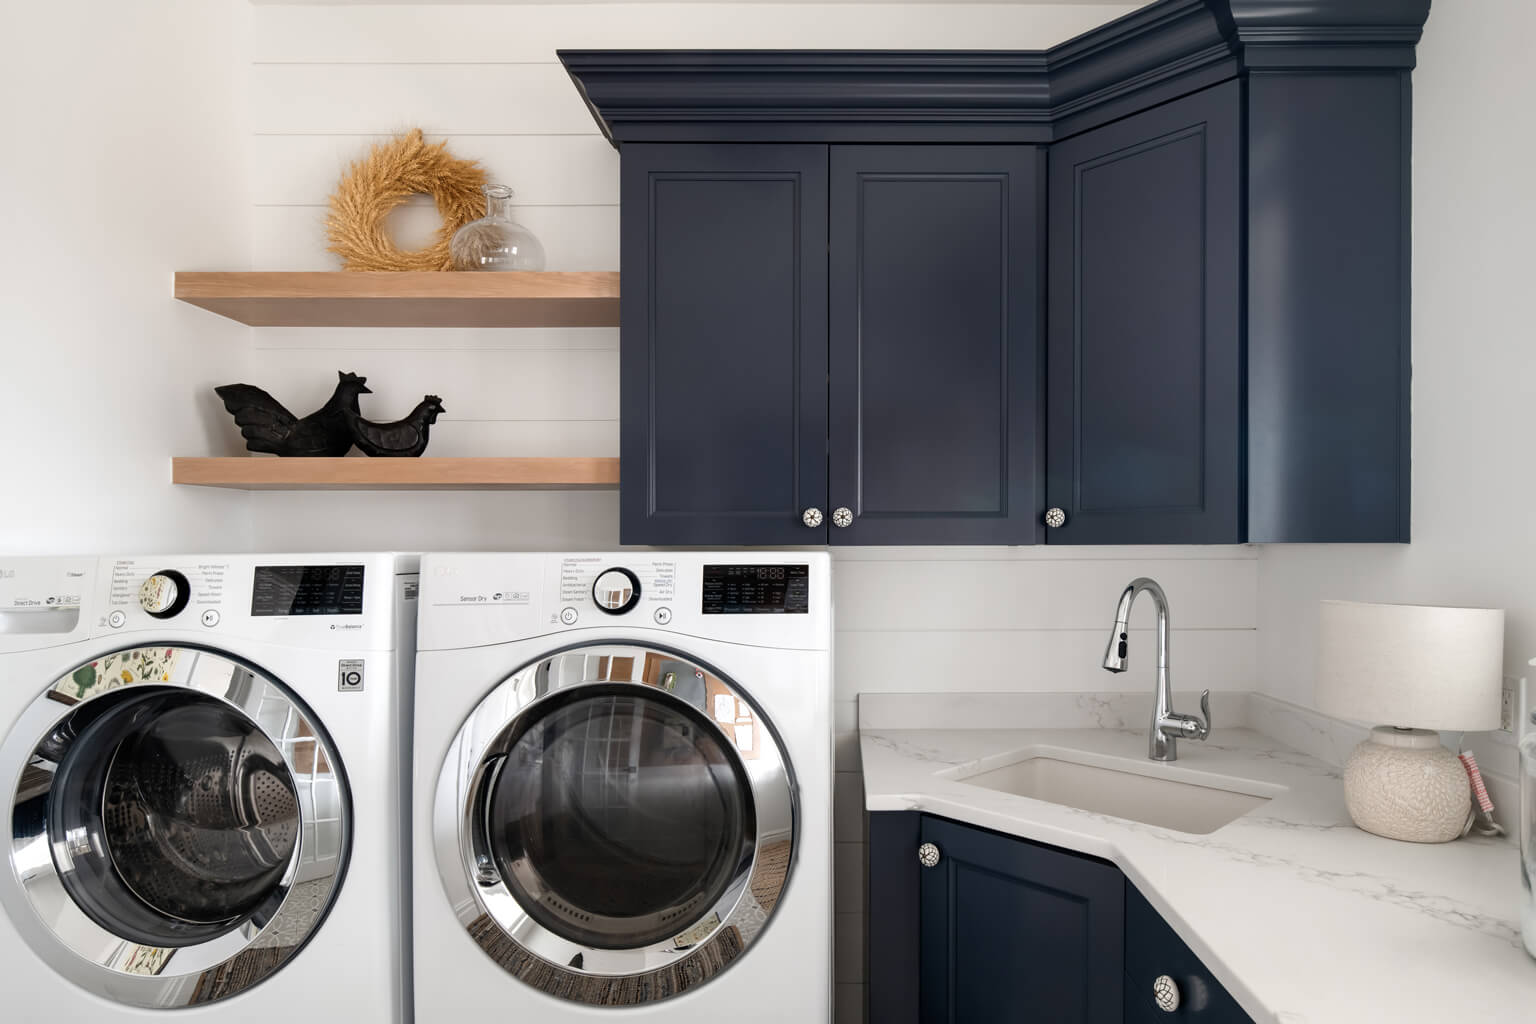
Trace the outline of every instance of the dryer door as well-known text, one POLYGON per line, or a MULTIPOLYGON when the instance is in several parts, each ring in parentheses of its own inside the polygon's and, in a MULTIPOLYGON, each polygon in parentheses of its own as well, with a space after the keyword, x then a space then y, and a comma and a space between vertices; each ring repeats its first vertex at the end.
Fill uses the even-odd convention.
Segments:
POLYGON ((530 985, 571 1000, 602 1005, 634 1005, 664 999, 713 977, 738 957, 766 923, 786 883, 794 852, 796 809, 792 779, 779 742, 758 708, 737 685, 693 658, 655 647, 604 645, 567 649, 524 667, 496 687, 469 716, 449 749, 433 811, 438 864, 452 904, 472 937, 503 968, 530 985))
POLYGON ((316 929, 332 902, 349 846, 345 786, 336 752, 312 716, 280 683, 230 656, 188 646, 120 650, 82 666, 56 682, 25 711, 0 749, 0 765, 13 783, 11 868, 0 884, 5 907, 30 945, 62 975, 109 1000, 140 1006, 166 1007, 213 1002, 253 986, 284 964, 316 929))

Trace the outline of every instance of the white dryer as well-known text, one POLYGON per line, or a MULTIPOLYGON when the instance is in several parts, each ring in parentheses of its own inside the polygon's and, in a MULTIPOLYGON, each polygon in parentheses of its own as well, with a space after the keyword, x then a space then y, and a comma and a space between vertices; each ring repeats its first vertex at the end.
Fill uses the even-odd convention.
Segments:
POLYGON ((663 1019, 673 1022, 826 1022, 830 1014, 831 852, 831 589, 825 553, 616 553, 424 555, 417 672, 414 862, 416 1016, 421 1023, 493 1019, 536 1021, 663 1019))
POLYGON ((3 1019, 18 1024, 205 1019, 253 1024, 293 1018, 390 1022, 409 1019, 408 893, 403 830, 410 671, 413 666, 415 563, 393 555, 210 556, 93 559, 0 557, 0 811, 8 826, 0 888, 0 961, 5 967, 3 1019))

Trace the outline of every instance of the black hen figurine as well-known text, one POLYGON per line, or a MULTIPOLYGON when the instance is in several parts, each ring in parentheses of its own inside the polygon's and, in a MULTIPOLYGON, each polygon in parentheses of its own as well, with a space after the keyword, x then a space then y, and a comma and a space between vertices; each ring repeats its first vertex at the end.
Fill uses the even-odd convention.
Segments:
POLYGON ((370 393, 365 377, 348 372, 338 372, 339 381, 332 395, 322 408, 302 418, 296 417, 263 389, 247 384, 224 385, 214 388, 240 429, 248 450, 292 457, 337 457, 345 455, 352 447, 351 420, 359 415, 359 395, 370 393))
POLYGON ((414 457, 422 455, 428 443, 429 428, 445 410, 441 398, 428 394, 406 418, 396 422, 380 423, 365 419, 354 412, 349 418, 352 442, 366 455, 374 457, 414 457))

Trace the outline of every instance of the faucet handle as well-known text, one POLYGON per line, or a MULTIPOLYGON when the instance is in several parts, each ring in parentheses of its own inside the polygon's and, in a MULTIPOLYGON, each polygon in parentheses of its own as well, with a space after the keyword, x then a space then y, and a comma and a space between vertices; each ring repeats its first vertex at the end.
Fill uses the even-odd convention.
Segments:
POLYGON ((1203 740, 1209 736, 1211 729, 1210 698, 1210 689, 1203 689, 1200 698, 1199 703, 1203 721, 1200 726, 1200 731, 1198 738, 1203 740))

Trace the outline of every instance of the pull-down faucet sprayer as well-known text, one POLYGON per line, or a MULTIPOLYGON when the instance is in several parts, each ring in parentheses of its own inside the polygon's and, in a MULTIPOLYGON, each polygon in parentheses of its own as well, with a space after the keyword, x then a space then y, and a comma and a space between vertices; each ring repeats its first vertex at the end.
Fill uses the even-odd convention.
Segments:
POLYGON ((1202 692, 1200 702, 1203 719, 1173 712, 1169 667, 1169 611, 1166 596, 1160 585, 1150 578, 1141 577, 1131 581, 1119 597, 1114 627, 1105 652, 1103 667, 1110 672, 1121 673, 1128 668, 1129 642, 1128 624, 1134 600, 1142 592, 1150 593, 1157 610, 1157 660, 1156 701, 1152 717, 1149 740, 1149 757, 1154 760, 1169 762, 1177 759, 1177 741, 1179 737, 1201 740, 1208 738, 1210 728, 1209 689, 1202 692))

